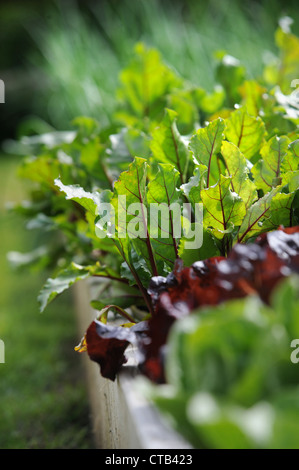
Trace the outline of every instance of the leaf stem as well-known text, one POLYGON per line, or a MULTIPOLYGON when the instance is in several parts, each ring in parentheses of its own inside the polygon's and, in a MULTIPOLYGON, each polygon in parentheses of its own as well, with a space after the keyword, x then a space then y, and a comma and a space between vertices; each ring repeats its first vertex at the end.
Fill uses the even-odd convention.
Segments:
POLYGON ((179 171, 181 182, 181 184, 184 184, 184 176, 181 167, 180 163, 180 159, 177 142, 176 141, 173 128, 172 129, 172 125, 170 125, 171 134, 175 150, 176 157, 178 169, 179 171))
POLYGON ((109 279, 112 280, 123 283, 128 284, 129 284, 128 280, 124 278, 119 278, 115 276, 108 275, 94 274, 93 273, 92 277, 96 277, 109 279))
POLYGON ((125 318, 131 323, 136 323, 136 320, 131 317, 125 310, 118 306, 113 304, 109 305, 108 304, 105 308, 109 309, 112 308, 118 311, 118 313, 125 318))
POLYGON ((150 298, 139 277, 133 266, 132 267, 126 258, 126 257, 123 251, 114 240, 113 240, 119 252, 124 260, 127 264, 133 276, 145 302, 148 308, 150 314, 152 314, 153 310, 150 298))

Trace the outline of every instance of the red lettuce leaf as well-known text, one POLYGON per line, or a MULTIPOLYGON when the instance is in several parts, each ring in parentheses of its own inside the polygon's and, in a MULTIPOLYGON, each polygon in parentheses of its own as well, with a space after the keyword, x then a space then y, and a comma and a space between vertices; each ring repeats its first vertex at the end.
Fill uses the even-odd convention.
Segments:
POLYGON ((150 339, 143 352, 144 361, 140 366, 141 371, 155 382, 161 383, 165 381, 163 366, 168 334, 172 325, 177 319, 189 314, 201 306, 216 305, 227 300, 241 298, 251 294, 257 294, 265 303, 269 303, 272 292, 278 282, 293 272, 299 272, 299 226, 287 229, 282 229, 262 235, 252 244, 236 244, 227 257, 216 257, 194 263, 191 267, 176 266, 176 270, 168 278, 158 277, 152 279, 149 290, 154 306, 154 313, 149 322, 148 334, 150 339))
POLYGON ((270 303, 272 292, 276 285, 284 278, 294 272, 299 273, 299 226, 285 229, 281 228, 276 231, 263 234, 253 243, 247 244, 236 244, 229 253, 227 257, 214 257, 194 263, 191 267, 184 267, 181 260, 177 260, 174 271, 166 277, 158 276, 152 278, 148 291, 153 305, 153 314, 150 320, 139 323, 129 328, 110 326, 97 321, 93 322, 88 329, 85 337, 88 353, 91 359, 99 363, 102 376, 114 380, 122 365, 126 362, 125 351, 129 344, 133 344, 137 352, 140 371, 154 382, 161 383, 165 382, 164 369, 164 358, 167 351, 167 339, 171 328, 176 320, 190 314, 202 306, 216 305, 227 300, 241 298, 251 294, 259 295, 265 303, 270 303))
POLYGON ((107 325, 95 319, 90 325, 85 334, 85 341, 88 354, 91 360, 96 362, 99 364, 102 376, 111 380, 114 381, 122 365, 126 363, 127 359, 124 354, 127 348, 130 343, 138 347, 139 339, 147 331, 147 322, 141 322, 129 328, 127 327, 107 325))

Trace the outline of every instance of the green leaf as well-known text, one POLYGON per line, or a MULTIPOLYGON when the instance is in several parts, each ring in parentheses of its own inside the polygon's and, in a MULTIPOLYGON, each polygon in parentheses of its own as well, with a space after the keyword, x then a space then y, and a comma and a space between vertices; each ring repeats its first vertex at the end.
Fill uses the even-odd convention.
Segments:
POLYGON ((50 154, 46 154, 38 157, 29 157, 24 160, 19 167, 18 172, 19 177, 27 179, 39 184, 41 188, 55 190, 54 179, 58 177, 61 171, 61 166, 57 160, 52 158, 50 154))
POLYGON ((148 186, 147 195, 147 200, 148 204, 158 204, 165 203, 169 206, 173 203, 178 202, 180 196, 180 192, 177 186, 180 175, 176 168, 171 164, 164 164, 160 163, 162 164, 158 164, 158 171, 153 179, 149 182, 148 186))
POLYGON ((299 170, 295 170, 297 171, 289 171, 283 174, 282 177, 282 185, 285 186, 287 185, 290 193, 299 189, 299 170))
POLYGON ((93 139, 98 136, 98 135, 100 131, 100 124, 96 119, 86 116, 78 116, 72 120, 72 125, 75 126, 76 130, 76 135, 75 140, 81 143, 82 143, 87 140, 93 139))
MULTIPOLYGON (((287 137, 282 136, 276 139, 280 139, 282 148, 281 155, 283 152, 285 153, 280 160, 280 166, 281 174, 282 174, 287 171, 294 171, 298 169, 299 165, 299 160, 298 156, 293 152, 296 148, 295 142, 291 142, 286 149, 282 146, 285 144, 281 142, 283 140, 285 140, 287 144, 291 140, 287 137)), ((263 148, 261 153, 265 161, 265 156, 263 153, 263 148)))
MULTIPOLYGON (((184 390, 189 394, 201 391, 228 393, 231 382, 239 379, 240 370, 238 366, 239 356, 233 351, 248 351, 257 337, 261 340, 264 332, 264 326, 252 318, 244 317, 244 300, 234 300, 225 303, 219 307, 201 309, 202 315, 196 312, 184 320, 185 328, 177 322, 170 337, 169 343, 172 353, 167 358, 167 377, 169 382, 178 388, 184 390), (198 368, 197 360, 202 364, 198 368)), ((248 302, 248 307, 256 308, 258 317, 261 317, 258 300, 248 302)), ((245 363, 241 362, 244 368, 245 363)))
POLYGON ((49 278, 41 290, 38 296, 38 301, 40 305, 40 311, 43 312, 49 303, 54 300, 57 296, 66 290, 72 285, 80 280, 87 278, 90 274, 89 268, 84 267, 72 262, 68 268, 62 270, 57 274, 55 278, 49 278))
POLYGON ((288 17, 281 18, 275 34, 275 41, 279 51, 279 56, 274 58, 271 62, 266 65, 263 72, 263 76, 267 84, 278 86, 284 94, 289 94, 292 90, 292 81, 297 79, 299 75, 299 38, 292 34, 290 26, 293 21, 288 17))
POLYGON ((137 278, 142 284, 146 289, 149 284, 152 274, 150 269, 148 266, 147 258, 144 258, 132 248, 130 252, 129 256, 126 257, 126 261, 122 263, 120 273, 121 273, 121 277, 128 280, 130 285, 134 287, 137 283, 137 278))
POLYGON ((98 214, 99 205, 101 200, 99 192, 88 192, 78 185, 65 185, 61 182, 60 178, 56 178, 54 182, 56 186, 60 189, 60 191, 64 192, 67 200, 72 200, 80 205, 94 216, 98 214))
POLYGON ((231 187, 232 191, 236 193, 240 196, 244 203, 247 209, 258 197, 255 184, 251 180, 249 176, 250 172, 245 157, 238 148, 232 142, 223 141, 221 148, 221 153, 224 160, 228 175, 231 177, 231 187))
POLYGON ((276 43, 280 50, 280 65, 278 71, 278 83, 283 93, 287 93, 288 94, 291 90, 292 81, 299 78, 299 38, 290 32, 290 28, 285 23, 281 22, 280 26, 277 30, 275 35, 276 43))
POLYGON ((281 225, 288 226, 292 225, 292 203, 296 192, 286 194, 280 192, 283 186, 278 186, 254 203, 248 210, 238 233, 238 242, 245 242, 250 238, 255 237, 260 234, 274 229, 281 225))
POLYGON ((231 178, 220 175, 220 179, 217 184, 207 189, 201 190, 201 196, 204 207, 204 225, 206 228, 210 227, 217 238, 222 238, 227 231, 241 225, 246 212, 245 204, 239 196, 230 190, 231 178))
MULTIPOLYGON (((288 162, 289 163, 289 167, 288 170, 297 170, 299 167, 299 139, 296 140, 290 143, 289 148, 289 149, 293 156, 293 158, 290 158, 288 162)), ((286 170, 288 169, 286 168, 285 168, 286 170)))
POLYGON ((270 211, 271 203, 272 198, 278 193, 278 189, 274 187, 274 189, 256 202, 248 209, 238 233, 238 242, 246 242, 247 239, 254 237, 268 230, 274 228, 272 223, 271 223, 269 211, 270 211))
POLYGON ((217 161, 217 154, 220 152, 222 141, 224 137, 225 122, 221 117, 209 123, 206 127, 197 130, 197 132, 192 137, 189 146, 190 149, 193 153, 194 160, 197 165, 204 165, 208 168, 206 179, 207 177, 207 188, 211 184, 213 184, 219 180, 219 171, 217 161))
POLYGON ((98 137, 94 138, 94 139, 84 143, 81 150, 80 155, 80 162, 84 167, 87 173, 93 175, 93 177, 101 181, 103 186, 106 182, 110 187, 110 181, 105 167, 104 156, 104 150, 105 148, 98 137))
POLYGON ((204 165, 199 165, 194 168, 194 173, 187 182, 180 187, 183 192, 187 198, 192 204, 194 209, 194 204, 201 202, 201 196, 200 194, 202 189, 206 188, 207 184, 206 183, 206 179, 208 168, 204 165))
POLYGON ((199 121, 199 116, 198 109, 195 98, 196 94, 205 93, 201 90, 185 89, 173 90, 168 99, 167 107, 175 111, 178 116, 178 120, 177 124, 179 131, 185 135, 191 132, 193 132, 196 125, 199 121))
POLYGON ((137 252, 146 260, 153 274, 158 272, 157 264, 160 260, 172 266, 177 255, 177 238, 181 236, 181 205, 179 200, 180 192, 177 188, 179 173, 172 164, 158 164, 158 170, 147 186, 147 164, 144 159, 136 158, 127 171, 121 174, 119 179, 115 184, 115 194, 112 200, 116 213, 118 237, 123 238, 127 232, 128 237, 137 252))
POLYGON ((292 213, 292 204, 295 196, 295 192, 285 194, 287 193, 279 193, 274 196, 271 201, 270 214, 271 222, 274 226, 274 229, 281 225, 285 227, 292 226, 293 222, 292 213))
POLYGON ((257 188, 263 190, 264 194, 270 191, 274 187, 281 183, 281 176, 284 171, 284 168, 288 168, 292 167, 292 156, 290 152, 288 152, 289 139, 285 136, 277 137, 279 136, 274 136, 264 144, 260 151, 262 159, 258 160, 251 170, 257 188))
POLYGON ((171 163, 179 172, 181 183, 185 182, 187 172, 190 158, 187 144, 178 131, 176 124, 177 114, 175 111, 166 108, 164 118, 160 124, 152 133, 152 140, 150 146, 155 160, 160 163, 171 163))
POLYGON ((155 119, 166 105, 165 97, 172 89, 181 85, 182 81, 171 69, 164 64, 158 51, 151 48, 147 48, 143 43, 138 43, 135 48, 135 53, 129 66, 121 71, 120 78, 122 87, 119 91, 119 98, 124 102, 129 105, 130 113, 139 117, 150 116, 155 119))
POLYGON ((114 195, 111 202, 115 209, 116 219, 117 237, 122 239, 128 237, 134 247, 148 263, 153 275, 158 275, 157 266, 155 257, 149 234, 148 225, 147 202, 146 198, 147 186, 147 163, 145 159, 136 157, 129 167, 128 171, 121 173, 119 179, 114 186, 114 195))
POLYGON ((40 246, 29 252, 23 253, 15 251, 10 251, 7 255, 7 259, 11 267, 15 269, 20 269, 25 267, 27 269, 32 266, 34 267, 43 268, 50 264, 51 259, 48 247, 46 246, 40 246))
POLYGON ((140 130, 133 128, 123 128, 116 134, 111 134, 109 137, 109 145, 106 151, 106 160, 109 171, 114 179, 118 179, 120 173, 126 170, 129 164, 131 163, 135 156, 139 156, 145 158, 149 157, 150 152, 149 145, 150 137, 140 130))
POLYGON ((252 116, 259 116, 261 110, 263 106, 263 96, 268 90, 260 84, 255 80, 246 80, 240 87, 239 89, 242 99, 240 104, 246 108, 248 113, 252 116))
MULTIPOLYGON (((138 157, 137 156, 129 166, 128 170, 121 173, 119 178, 114 185, 114 194, 111 202, 114 207, 116 215, 116 225, 119 237, 124 232, 124 238, 126 232, 130 233, 129 227, 130 221, 136 217, 134 213, 128 209, 134 204, 138 204, 142 206, 146 206, 146 188, 147 170, 148 166, 146 160, 138 157)), ((143 235, 144 238, 147 233, 147 217, 145 213, 140 213, 140 219, 139 230, 143 235)))
POLYGON ((191 225, 192 231, 198 230, 202 230, 202 244, 200 248, 190 249, 187 244, 191 240, 185 236, 182 237, 179 244, 178 252, 179 256, 183 261, 185 266, 190 266, 197 261, 207 259, 214 256, 218 256, 220 254, 214 238, 210 231, 206 229, 199 225, 197 227, 195 223, 191 225))
POLYGON ((211 93, 206 93, 201 96, 198 103, 200 110, 208 115, 212 115, 222 108, 223 104, 224 104, 226 95, 224 89, 221 85, 217 84, 214 89, 211 93))
POLYGON ((243 82, 245 78, 245 67, 241 64, 239 60, 232 56, 218 51, 218 56, 220 60, 217 66, 216 71, 216 76, 217 82, 221 84, 224 88, 226 92, 227 100, 227 105, 231 107, 236 103, 239 103, 240 99, 240 95, 239 88, 243 82))
POLYGON ((226 124, 225 135, 228 141, 232 142, 237 146, 247 159, 252 159, 259 151, 265 136, 265 127, 262 118, 249 115, 246 109, 243 107, 232 112, 230 116, 226 120, 226 124))
POLYGON ((150 211, 150 232, 151 242, 156 256, 167 263, 171 265, 178 255, 177 246, 178 242, 177 240, 181 235, 181 209, 180 192, 177 186, 179 177, 179 173, 172 164, 159 164, 157 174, 148 185, 147 196, 147 201, 150 211), (161 208, 161 215, 159 218, 159 212, 161 208))

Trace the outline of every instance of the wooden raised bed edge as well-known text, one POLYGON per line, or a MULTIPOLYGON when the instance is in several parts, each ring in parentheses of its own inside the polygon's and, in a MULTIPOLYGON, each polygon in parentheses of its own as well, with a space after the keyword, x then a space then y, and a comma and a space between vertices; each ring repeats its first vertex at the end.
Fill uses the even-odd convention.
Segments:
MULTIPOLYGON (((126 354, 128 361, 123 367, 115 382, 103 378, 100 373, 98 364, 90 360, 87 354, 82 353, 83 366, 85 371, 91 412, 91 419, 95 443, 95 447, 101 449, 189 449, 193 447, 173 430, 169 426, 155 407, 146 400, 137 389, 135 379, 138 375, 133 349, 128 348, 126 354)), ((97 282, 82 281, 73 286, 76 313, 78 320, 79 334, 82 336, 91 322, 95 319, 96 313, 90 305, 91 293, 97 282)))

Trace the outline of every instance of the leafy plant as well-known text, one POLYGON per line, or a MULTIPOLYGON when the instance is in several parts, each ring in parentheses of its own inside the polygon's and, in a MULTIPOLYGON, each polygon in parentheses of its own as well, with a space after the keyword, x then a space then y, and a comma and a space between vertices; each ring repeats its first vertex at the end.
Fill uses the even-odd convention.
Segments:
MULTIPOLYGON (((259 236, 282 227, 292 227, 298 225, 298 129, 299 117, 297 103, 286 84, 299 71, 296 59, 299 48, 298 38, 280 27, 277 33, 277 43, 281 52, 275 68, 267 69, 264 78, 256 81, 248 79, 244 70, 239 74, 240 64, 225 55, 219 60, 217 77, 222 82, 213 92, 191 85, 163 62, 158 51, 137 43, 132 61, 121 73, 117 110, 108 128, 102 128, 94 118, 80 117, 73 122, 74 130, 66 133, 58 132, 25 139, 31 154, 21 165, 20 175, 32 181, 31 200, 15 208, 29 219, 28 228, 39 228, 51 233, 50 244, 29 258, 31 263, 51 267, 54 272, 40 292, 39 299, 42 312, 52 300, 79 280, 91 277, 105 278, 110 282, 102 295, 91 304, 99 310, 98 320, 90 326, 77 350, 89 352, 91 358, 100 362, 102 375, 114 379, 125 359, 123 353, 130 342, 137 343, 151 331, 151 345, 163 345, 167 338, 168 328, 161 330, 163 316, 157 308, 156 294, 172 280, 184 279, 180 266, 182 262, 189 273, 196 271, 200 261, 200 278, 206 274, 203 282, 214 283, 219 260, 232 258, 245 243, 249 248, 259 236), (124 319, 123 326, 107 324, 109 311, 124 319)), ((149 355, 145 364, 153 364, 148 370, 154 379, 160 380, 163 375, 160 362, 149 355)), ((219 295, 219 302, 226 299, 226 290, 212 285, 206 295, 219 295)), ((238 292, 242 297, 247 290, 238 286, 238 292)), ((179 288, 179 297, 184 291, 184 285, 179 288)), ((187 312, 198 306, 195 302, 187 312)))
POLYGON ((166 278, 160 277, 152 279, 149 290, 155 307, 154 314, 148 322, 148 328, 147 335, 151 340, 142 345, 144 359, 142 367, 148 377, 155 382, 160 383, 165 382, 164 354, 171 328, 175 322, 196 311, 199 307, 212 306, 224 303, 233 299, 238 299, 255 294, 266 304, 268 305, 277 286, 285 277, 298 272, 298 255, 299 251, 298 226, 296 227, 266 233, 257 238, 253 244, 235 244, 227 257, 213 257, 195 263, 190 267, 184 267, 178 263, 176 269, 166 278))
POLYGON ((270 304, 266 306, 257 296, 251 295, 241 300, 230 300, 216 307, 204 307, 178 322, 174 326, 169 337, 166 364, 167 385, 156 387, 149 383, 143 384, 143 390, 146 394, 171 421, 175 428, 187 438, 195 448, 222 449, 261 449, 298 448, 298 364, 290 359, 298 353, 292 346, 294 338, 298 338, 298 311, 299 305, 298 274, 282 282, 272 294, 270 304))

